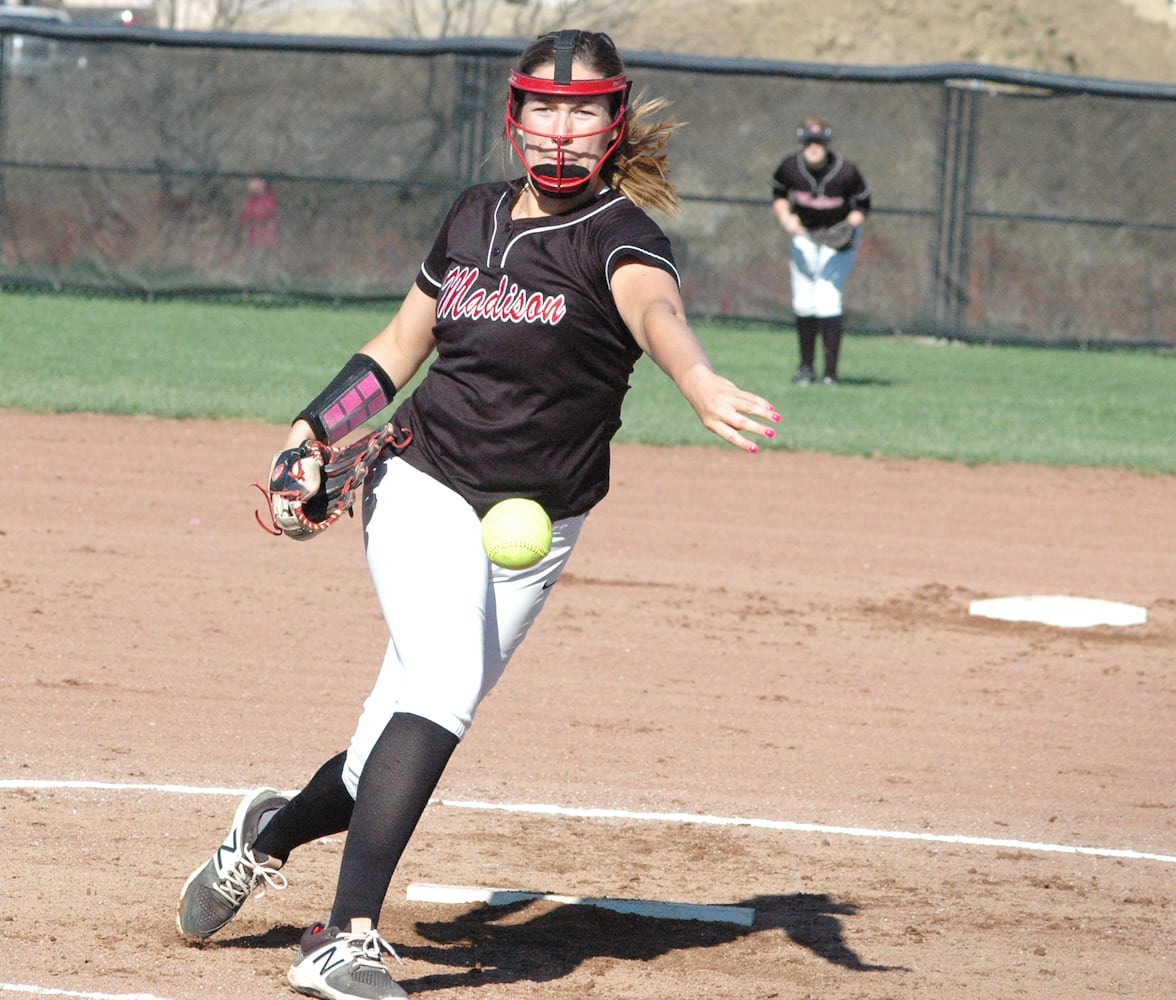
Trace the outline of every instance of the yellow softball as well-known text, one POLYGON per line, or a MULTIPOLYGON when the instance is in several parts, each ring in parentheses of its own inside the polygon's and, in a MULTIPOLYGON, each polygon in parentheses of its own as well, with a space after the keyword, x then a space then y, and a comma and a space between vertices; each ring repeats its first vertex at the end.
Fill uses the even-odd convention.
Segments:
POLYGON ((497 503, 487 513, 481 523, 482 544, 487 555, 496 565, 510 569, 524 569, 536 564, 550 552, 552 540, 552 526, 549 516, 539 503, 525 498, 510 498, 497 503))

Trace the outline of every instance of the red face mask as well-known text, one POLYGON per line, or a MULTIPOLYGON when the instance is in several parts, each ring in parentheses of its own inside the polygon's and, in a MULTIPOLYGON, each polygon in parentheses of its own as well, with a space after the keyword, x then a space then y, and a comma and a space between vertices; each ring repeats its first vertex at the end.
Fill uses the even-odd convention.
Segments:
POLYGON ((557 198, 573 196, 583 190, 621 143, 623 136, 629 84, 624 75, 600 79, 571 80, 569 71, 568 79, 561 81, 534 77, 512 70, 509 79, 510 87, 505 116, 507 136, 536 188, 544 194, 557 198), (618 109, 612 120, 603 128, 590 132, 567 135, 540 132, 521 125, 517 117, 527 93, 561 99, 570 99, 588 96, 619 96, 618 109), (577 164, 565 164, 564 149, 569 141, 607 133, 617 129, 617 137, 591 170, 577 164), (532 167, 527 163, 523 152, 515 137, 516 131, 524 136, 556 140, 556 162, 532 167))

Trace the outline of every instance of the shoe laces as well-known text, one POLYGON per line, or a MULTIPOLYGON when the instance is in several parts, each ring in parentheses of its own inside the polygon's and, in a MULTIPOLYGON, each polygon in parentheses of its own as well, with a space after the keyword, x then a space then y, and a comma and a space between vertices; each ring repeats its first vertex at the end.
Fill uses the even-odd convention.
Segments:
POLYGON ((404 965, 403 961, 390 943, 385 940, 379 933, 377 929, 373 928, 363 933, 341 932, 339 936, 345 940, 354 948, 358 950, 362 958, 382 965, 381 952, 385 951, 393 957, 399 965, 404 965))
POLYGON ((264 896, 267 887, 276 890, 281 890, 287 888, 288 880, 280 871, 269 868, 255 859, 250 848, 245 848, 238 860, 222 880, 218 881, 213 889, 235 908, 239 908, 258 883, 262 885, 260 896, 264 896))

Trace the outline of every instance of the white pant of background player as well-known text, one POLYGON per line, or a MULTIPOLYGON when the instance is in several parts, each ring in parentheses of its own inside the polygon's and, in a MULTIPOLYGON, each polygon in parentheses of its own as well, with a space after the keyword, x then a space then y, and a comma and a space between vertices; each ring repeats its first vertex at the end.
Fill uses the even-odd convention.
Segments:
POLYGON ((478 704, 500 679, 509 660, 536 619, 573 550, 586 515, 555 521, 550 554, 530 569, 513 571, 491 565, 482 547, 480 519, 466 501, 447 487, 395 457, 378 466, 363 493, 363 516, 368 563, 390 638, 379 676, 366 702, 348 751, 344 780, 353 797, 369 754, 394 712, 410 713, 432 721, 461 738, 469 728, 478 704))
POLYGON ((827 318, 842 315, 843 289, 855 263, 860 239, 855 239, 853 246, 841 252, 815 242, 805 234, 792 237, 790 267, 793 311, 797 316, 827 318))

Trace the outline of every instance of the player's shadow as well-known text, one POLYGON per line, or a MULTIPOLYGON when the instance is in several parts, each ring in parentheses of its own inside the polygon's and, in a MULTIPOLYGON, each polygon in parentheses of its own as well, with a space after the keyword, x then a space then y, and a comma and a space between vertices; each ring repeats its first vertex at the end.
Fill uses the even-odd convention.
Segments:
MULTIPOLYGON (((592 906, 556 906, 528 900, 502 906, 477 905, 449 920, 415 923, 415 931, 431 945, 394 945, 403 958, 461 970, 407 978, 412 966, 402 969, 389 962, 393 976, 414 994, 459 987, 554 981, 569 975, 588 959, 604 957, 643 962, 673 952, 720 946, 747 936, 782 932, 789 940, 832 965, 859 972, 909 971, 906 967, 875 964, 863 960, 846 942, 841 918, 858 913, 856 904, 838 902, 825 894, 760 895, 729 905, 754 908, 755 920, 750 928, 728 923, 659 919, 619 913, 592 906)), ((223 939, 205 946, 289 950, 297 945, 304 928, 280 923, 263 933, 223 939)))
POLYGON ((215 949, 220 948, 271 949, 290 949, 298 946, 306 927, 280 923, 259 934, 240 934, 234 937, 215 938, 204 942, 189 942, 190 947, 215 949))
MULTIPOLYGON (((837 388, 879 387, 888 388, 896 384, 893 379, 863 375, 861 376, 839 376, 837 388)), ((820 385, 808 387, 818 391, 827 387, 820 385)))
POLYGON ((589 959, 607 957, 630 961, 647 961, 672 952, 720 946, 747 936, 783 932, 788 939, 831 964, 853 971, 909 971, 905 968, 867 963, 846 942, 840 917, 855 915, 856 905, 840 903, 823 894, 760 895, 731 905, 755 908, 755 922, 750 928, 728 923, 660 919, 624 914, 590 906, 558 906, 550 908, 530 900, 504 906, 478 905, 451 920, 416 923, 415 931, 432 945, 397 947, 401 957, 462 970, 403 979, 394 968, 393 975, 413 994, 464 986, 499 985, 520 982, 546 982, 564 978, 589 959), (528 918, 524 911, 533 907, 537 912, 528 918))

